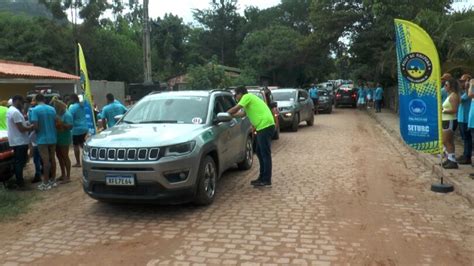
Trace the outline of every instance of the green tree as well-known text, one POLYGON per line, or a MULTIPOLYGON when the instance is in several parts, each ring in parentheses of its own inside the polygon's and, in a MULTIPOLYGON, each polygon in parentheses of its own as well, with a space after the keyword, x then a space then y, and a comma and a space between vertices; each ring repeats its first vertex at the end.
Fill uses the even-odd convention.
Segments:
POLYGON ((270 74, 273 78, 274 82, 286 84, 294 84, 298 76, 297 70, 301 70, 301 63, 300 58, 302 35, 291 28, 283 26, 272 26, 268 28, 250 33, 239 48, 237 52, 243 66, 251 68, 262 74, 270 74))
POLYGON ((39 17, 32 17, 8 13, 0 13, 0 33, 2 37, 0 40, 0 58, 9 60, 13 60, 33 63, 36 65, 54 69, 71 73, 74 71, 74 48, 71 44, 72 37, 69 29, 54 23, 48 19, 39 17))
POLYGON ((212 55, 217 55, 221 64, 226 65, 233 66, 237 65, 237 59, 235 53, 237 46, 243 40, 242 27, 245 22, 244 18, 239 15, 237 11, 237 1, 233 0, 213 0, 210 4, 210 8, 202 10, 197 9, 193 11, 193 15, 196 21, 201 24, 204 30, 200 39, 202 40, 201 47, 208 47, 209 50, 203 50, 209 59, 212 55))
POLYGON ((212 61, 207 64, 199 66, 190 66, 188 70, 188 76, 189 82, 191 89, 199 90, 218 89, 222 89, 228 87, 231 83, 230 78, 226 74, 223 67, 217 64, 217 58, 213 57, 212 61))
POLYGON ((186 52, 187 54, 186 39, 189 31, 188 27, 184 24, 182 19, 171 14, 166 14, 163 19, 157 18, 152 24, 152 34, 151 32, 152 39, 153 57, 152 55, 153 63, 153 71, 158 74, 156 76, 157 80, 165 80, 171 77, 184 73, 186 69, 186 52))

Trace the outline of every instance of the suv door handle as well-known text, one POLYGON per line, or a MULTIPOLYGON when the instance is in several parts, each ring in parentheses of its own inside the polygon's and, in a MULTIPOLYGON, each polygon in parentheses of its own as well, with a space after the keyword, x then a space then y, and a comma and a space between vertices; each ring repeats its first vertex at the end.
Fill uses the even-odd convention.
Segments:
POLYGON ((230 127, 234 127, 237 123, 236 119, 234 117, 234 119, 230 121, 229 125, 230 127))

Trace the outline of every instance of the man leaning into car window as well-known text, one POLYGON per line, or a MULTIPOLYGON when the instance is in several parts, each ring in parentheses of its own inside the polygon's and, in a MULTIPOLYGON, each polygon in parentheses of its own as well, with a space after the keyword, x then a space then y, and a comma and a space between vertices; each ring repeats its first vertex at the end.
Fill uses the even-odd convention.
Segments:
POLYGON ((259 177, 251 182, 251 185, 258 187, 271 187, 272 168, 271 145, 271 140, 275 130, 275 125, 273 116, 269 108, 264 101, 257 96, 249 93, 245 87, 239 87, 235 89, 235 96, 238 104, 227 111, 230 115, 241 117, 241 116, 247 115, 251 123, 255 128, 257 133, 256 138, 256 151, 260 166, 260 172, 259 177), (245 112, 241 111, 242 108, 245 112))

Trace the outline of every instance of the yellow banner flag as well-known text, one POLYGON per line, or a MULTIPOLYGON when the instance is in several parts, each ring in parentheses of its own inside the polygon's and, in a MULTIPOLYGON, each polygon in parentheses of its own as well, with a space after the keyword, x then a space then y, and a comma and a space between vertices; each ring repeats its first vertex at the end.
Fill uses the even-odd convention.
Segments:
POLYGON ((438 153, 442 152, 441 103, 440 86, 441 88, 441 76, 440 63, 437 50, 430 36, 420 27, 412 22, 399 19, 395 19, 396 47, 398 63, 398 77, 400 121, 400 131, 403 138, 406 143, 415 149, 427 153, 438 153))
POLYGON ((80 81, 82 89, 84 96, 83 102, 85 110, 86 118, 89 130, 89 134, 93 135, 97 133, 95 120, 94 116, 93 101, 88 74, 85 57, 82 48, 78 42, 79 59, 80 71, 80 81))

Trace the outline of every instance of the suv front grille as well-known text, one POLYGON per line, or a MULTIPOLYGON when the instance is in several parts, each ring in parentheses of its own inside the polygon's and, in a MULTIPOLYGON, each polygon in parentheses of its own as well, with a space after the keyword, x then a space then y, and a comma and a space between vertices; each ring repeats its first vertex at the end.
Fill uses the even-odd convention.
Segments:
POLYGON ((90 159, 96 161, 157 161, 160 157, 160 148, 141 148, 137 149, 133 148, 102 148, 90 147, 90 159))

